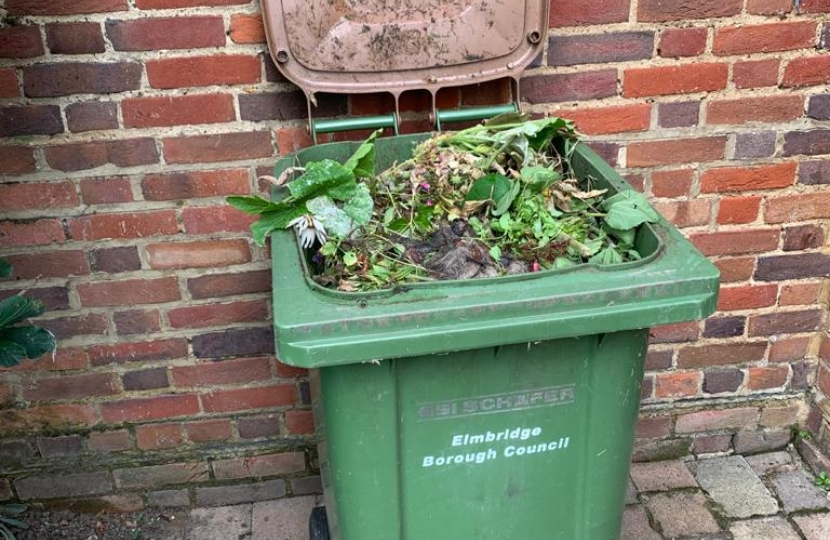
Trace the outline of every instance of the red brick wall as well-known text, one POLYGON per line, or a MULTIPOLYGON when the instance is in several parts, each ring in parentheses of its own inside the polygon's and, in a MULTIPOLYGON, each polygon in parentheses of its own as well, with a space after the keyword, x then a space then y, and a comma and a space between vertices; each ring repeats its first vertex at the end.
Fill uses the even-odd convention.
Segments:
MULTIPOLYGON (((15 265, 15 277, 0 282, 0 297, 26 289, 50 308, 40 322, 59 336, 58 354, 0 374, 0 498, 90 498, 122 508, 160 502, 197 503, 255 500, 318 490, 305 372, 281 365, 272 353, 268 252, 254 246, 246 229, 251 220, 224 205, 223 196, 257 191, 256 179, 280 156, 307 143, 305 97, 276 73, 266 51, 258 1, 247 0, 0 0, 0 254, 15 265), (56 470, 77 474, 70 482, 51 482, 56 470)), ((521 82, 524 105, 529 112, 572 117, 597 150, 620 169, 723 270, 720 312, 706 321, 653 329, 637 460, 689 451, 749 450, 780 444, 793 423, 806 422, 814 387, 817 399, 808 423, 829 438, 830 407, 830 353, 827 329, 830 189, 830 1, 778 0, 559 0, 553 4, 548 50, 521 82)), ((372 113, 392 107, 389 98, 321 96, 317 117, 372 113)), ((492 84, 441 93, 442 108, 503 100, 505 85, 492 84)), ((425 128, 423 94, 403 100, 409 128, 425 128)))

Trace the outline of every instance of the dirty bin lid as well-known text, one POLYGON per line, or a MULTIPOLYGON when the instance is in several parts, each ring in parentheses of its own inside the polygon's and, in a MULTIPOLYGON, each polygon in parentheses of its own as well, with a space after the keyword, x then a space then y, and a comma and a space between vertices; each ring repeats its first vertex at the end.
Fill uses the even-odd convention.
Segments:
POLYGON ((518 79, 522 71, 541 51, 548 28, 548 0, 263 0, 264 21, 271 54, 281 72, 310 96, 316 92, 355 93, 386 91, 398 96, 409 89, 427 89, 434 94, 440 87, 467 84, 507 77, 518 79))

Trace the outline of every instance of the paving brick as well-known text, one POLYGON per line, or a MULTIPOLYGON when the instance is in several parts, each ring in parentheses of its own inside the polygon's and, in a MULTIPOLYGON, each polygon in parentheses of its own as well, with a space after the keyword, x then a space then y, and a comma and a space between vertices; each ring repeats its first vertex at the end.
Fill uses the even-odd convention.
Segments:
POLYGON ((755 473, 762 477, 772 472, 777 472, 791 469, 794 465, 792 457, 787 451, 779 451, 749 456, 745 458, 747 462, 755 473))
POLYGON ((250 538, 252 530, 252 522, 251 518, 252 506, 247 504, 232 506, 227 506, 220 508, 195 508, 189 513, 186 534, 188 539, 217 539, 250 538))
POLYGON ((677 460, 675 461, 665 461, 650 463, 641 463, 632 465, 631 478, 639 492, 660 491, 666 491, 684 488, 695 488, 699 486, 683 461, 677 460))
POLYGON ((304 471, 306 467, 304 454, 300 452, 287 452, 285 453, 214 461, 212 465, 215 477, 220 480, 273 476, 288 474, 304 471))
POLYGON ((63 474, 51 476, 34 476, 18 478, 14 483, 18 495, 21 500, 62 498, 92 496, 106 494, 112 490, 112 478, 108 472, 102 471, 101 472, 72 474, 63 474))
POLYGON ((774 487, 786 513, 792 513, 807 510, 816 510, 830 507, 826 492, 814 484, 811 477, 804 471, 800 469, 793 471, 781 473, 773 477, 774 487))
POLYGON ((652 529, 649 523, 648 517, 643 507, 639 506, 635 506, 626 508, 623 515, 622 527, 620 540, 661 540, 662 537, 652 529))
POLYGON ((830 514, 820 514, 816 515, 795 517, 794 520, 803 533, 806 540, 825 540, 830 537, 830 514))
POLYGON ((824 471, 830 473, 830 457, 826 456, 814 441, 799 437, 796 442, 799 453, 812 472, 817 475, 824 471))
POLYGON ((744 458, 739 456, 699 461, 697 465, 696 478, 701 486, 715 503, 720 505, 727 516, 734 518, 746 518, 758 515, 770 515, 778 512, 778 504, 759 478, 752 470, 744 458))
POLYGON ((50 437, 38 437, 37 444, 41 454, 45 458, 62 457, 67 456, 78 455, 83 452, 83 441, 79 435, 69 435, 68 436, 50 437))
POLYGON ((176 507, 189 506, 190 502, 188 490, 184 489, 178 490, 164 490, 152 492, 148 494, 148 504, 151 506, 166 507, 176 507))
POLYGON ((730 525, 730 530, 735 540, 801 540, 789 523, 784 519, 780 517, 774 517, 772 518, 766 518, 735 522, 730 525))
POLYGON ((196 504, 202 506, 220 506, 264 501, 284 497, 286 493, 284 480, 271 480, 258 483, 229 486, 205 487, 196 489, 196 504))
POLYGON ((664 536, 671 538, 718 533, 722 531, 706 507, 707 500, 701 493, 691 493, 675 492, 677 493, 659 494, 652 498, 647 505, 656 522, 661 526, 664 536))
POLYGON ((635 443, 634 451, 632 455, 632 462, 636 463, 667 460, 680 458, 689 454, 691 447, 691 440, 683 438, 642 442, 635 443))
POLYGON ((277 540, 305 540, 308 536, 308 520, 312 509, 316 503, 316 497, 311 496, 310 496, 255 503, 252 509, 252 527, 254 535, 254 540, 260 539, 277 540))
POLYGON ((753 454, 763 452, 768 452, 778 450, 785 448, 792 438, 790 431, 786 429, 763 432, 740 432, 736 434, 733 443, 736 452, 743 454, 753 454))
POLYGON ((294 495, 323 494, 323 486, 321 476, 309 476, 307 477, 295 478, 290 480, 290 484, 292 493, 294 495))
POLYGON ((117 488, 126 489, 155 488, 170 485, 206 481, 209 477, 208 466, 204 463, 176 463, 172 464, 148 466, 114 470, 113 474, 117 488))

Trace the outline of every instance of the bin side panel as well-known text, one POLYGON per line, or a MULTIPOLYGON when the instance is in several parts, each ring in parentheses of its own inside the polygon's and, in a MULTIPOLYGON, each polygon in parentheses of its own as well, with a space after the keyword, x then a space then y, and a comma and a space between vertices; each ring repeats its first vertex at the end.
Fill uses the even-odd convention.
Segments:
MULTIPOLYGON (((540 537, 565 540, 616 540, 619 530, 639 397, 648 331, 629 331, 566 339, 383 362, 381 366, 364 365, 321 369, 333 386, 354 385, 355 381, 336 373, 344 369, 373 372, 387 378, 387 391, 356 389, 353 399, 362 404, 374 396, 397 395, 393 413, 396 425, 385 440, 377 436, 371 462, 354 450, 330 452, 336 445, 366 444, 365 430, 375 431, 368 415, 353 413, 360 405, 334 411, 325 396, 330 467, 336 471, 334 491, 343 540, 369 538, 481 540, 540 537), (374 520, 366 517, 364 512, 387 512, 390 499, 394 500, 400 517, 400 536, 389 536, 390 528, 374 529, 374 520), (397 466, 398 491, 387 491, 382 505, 376 500, 380 483, 368 484, 358 477, 389 470, 397 466), (345 423, 338 431, 338 442, 332 438, 332 423, 345 423), (342 482, 363 484, 363 488, 342 486, 342 482), (348 493, 350 512, 342 506, 348 493)), ((387 412, 374 408, 379 423, 388 426, 387 412)))

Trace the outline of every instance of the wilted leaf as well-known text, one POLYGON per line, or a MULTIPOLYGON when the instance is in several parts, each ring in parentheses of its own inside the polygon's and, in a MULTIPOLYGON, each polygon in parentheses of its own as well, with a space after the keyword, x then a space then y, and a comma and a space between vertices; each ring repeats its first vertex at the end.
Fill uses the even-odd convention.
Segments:
POLYGON ((344 205, 343 210, 353 221, 355 226, 362 226, 368 224, 371 220, 373 209, 373 200, 370 192, 367 186, 363 184, 358 184, 354 194, 344 205))
POLYGON ((327 196, 323 195, 310 200, 306 204, 309 212, 321 221, 327 233, 334 238, 346 238, 355 226, 351 217, 342 209, 337 206, 332 199, 327 196))

